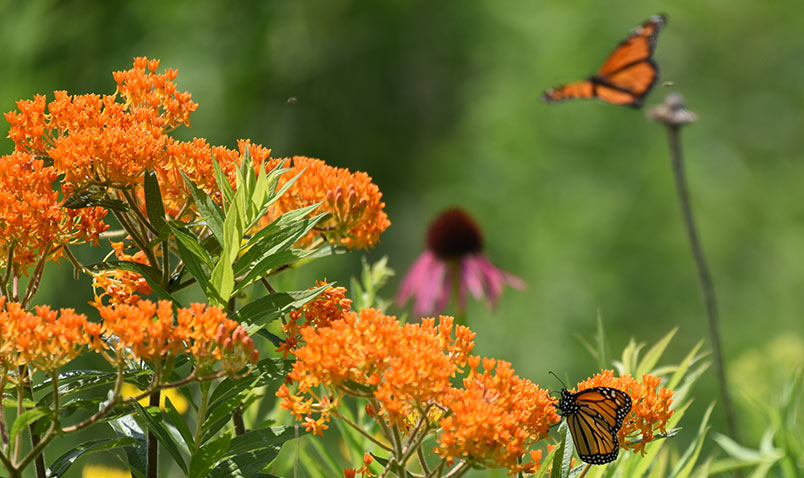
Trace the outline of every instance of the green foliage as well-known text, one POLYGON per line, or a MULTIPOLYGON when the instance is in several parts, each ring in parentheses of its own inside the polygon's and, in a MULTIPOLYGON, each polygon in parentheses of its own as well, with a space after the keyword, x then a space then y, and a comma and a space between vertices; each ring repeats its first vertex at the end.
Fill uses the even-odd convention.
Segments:
POLYGON ((709 464, 708 471, 710 475, 741 469, 749 469, 751 478, 763 478, 767 476, 777 476, 785 478, 799 478, 804 476, 801 465, 804 460, 804 435, 799 417, 799 412, 804 381, 804 371, 798 370, 782 386, 778 394, 770 400, 766 401, 755 400, 753 410, 762 415, 768 425, 760 440, 758 449, 752 449, 737 443, 726 435, 718 434, 713 439, 726 454, 727 458, 716 459, 709 464))
POLYGON ((359 280, 353 277, 350 282, 350 290, 353 300, 353 309, 358 310, 365 308, 376 308, 383 311, 390 304, 390 300, 380 298, 377 296, 379 289, 383 287, 394 274, 393 270, 387 266, 388 259, 386 255, 379 260, 373 264, 369 264, 365 257, 361 257, 362 267, 361 275, 359 280))

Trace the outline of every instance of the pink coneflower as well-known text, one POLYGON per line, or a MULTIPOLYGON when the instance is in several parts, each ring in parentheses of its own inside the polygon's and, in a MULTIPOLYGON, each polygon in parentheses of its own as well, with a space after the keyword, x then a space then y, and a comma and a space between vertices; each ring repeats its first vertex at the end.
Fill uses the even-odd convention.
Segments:
POLYGON ((457 301, 460 312, 465 308, 467 289, 477 300, 485 300, 492 307, 497 303, 505 284, 518 289, 525 288, 525 283, 521 279, 498 268, 483 254, 483 235, 479 226, 466 212, 458 208, 451 208, 443 212, 433 220, 428 229, 426 238, 427 250, 418 257, 404 279, 397 298, 397 304, 404 305, 411 297, 415 297, 414 315, 418 317, 434 315, 444 310, 453 291, 457 291, 457 301))

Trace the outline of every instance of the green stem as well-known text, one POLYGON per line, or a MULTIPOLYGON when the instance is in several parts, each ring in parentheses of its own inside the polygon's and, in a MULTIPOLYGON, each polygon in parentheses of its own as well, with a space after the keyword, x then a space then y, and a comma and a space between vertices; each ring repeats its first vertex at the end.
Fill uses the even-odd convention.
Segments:
POLYGON ((211 382, 200 382, 201 395, 201 399, 198 412, 194 444, 196 450, 200 449, 203 439, 203 425, 206 417, 208 404, 208 399, 211 382))
POLYGON ((719 329, 719 315, 712 278, 700 243, 694 221, 685 174, 684 166, 680 143, 680 125, 667 124, 670 152, 677 191, 684 221, 697 270, 702 293, 705 301, 713 359, 730 435, 735 441, 740 442, 737 423, 727 382, 719 329))

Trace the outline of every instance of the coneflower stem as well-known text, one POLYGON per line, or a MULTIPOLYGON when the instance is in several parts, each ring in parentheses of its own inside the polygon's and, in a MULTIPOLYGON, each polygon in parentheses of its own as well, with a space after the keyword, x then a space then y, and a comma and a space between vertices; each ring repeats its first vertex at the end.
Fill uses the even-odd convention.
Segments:
POLYGON ((698 236, 689 199, 689 195, 680 143, 680 125, 676 124, 665 123, 667 127, 671 159, 679 201, 690 244, 696 265, 702 293, 705 302, 709 326, 709 331, 716 374, 719 382, 724 411, 726 415, 730 437, 740 443, 737 424, 727 383, 719 330, 719 316, 712 278, 698 236))

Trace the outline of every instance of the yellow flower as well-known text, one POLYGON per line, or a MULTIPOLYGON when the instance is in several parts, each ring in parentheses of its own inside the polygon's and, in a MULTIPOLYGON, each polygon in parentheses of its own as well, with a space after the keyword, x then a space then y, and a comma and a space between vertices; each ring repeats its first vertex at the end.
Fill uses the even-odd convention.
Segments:
MULTIPOLYGON (((180 392, 174 388, 169 388, 161 391, 160 402, 160 408, 165 411, 166 403, 166 398, 169 398, 174 407, 179 414, 184 414, 188 407, 188 402, 180 392)), ((133 397, 142 393, 142 390, 129 383, 123 383, 121 390, 121 394, 125 397, 133 397)), ((149 406, 149 397, 146 397, 138 401, 143 406, 149 406)))
POLYGON ((129 471, 122 469, 99 464, 86 464, 82 471, 82 478, 131 478, 131 474, 129 471))

